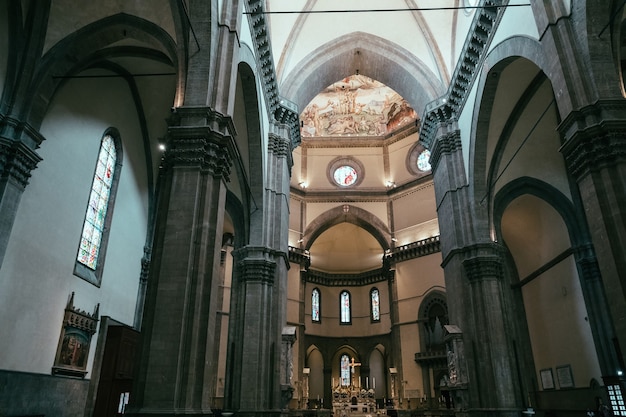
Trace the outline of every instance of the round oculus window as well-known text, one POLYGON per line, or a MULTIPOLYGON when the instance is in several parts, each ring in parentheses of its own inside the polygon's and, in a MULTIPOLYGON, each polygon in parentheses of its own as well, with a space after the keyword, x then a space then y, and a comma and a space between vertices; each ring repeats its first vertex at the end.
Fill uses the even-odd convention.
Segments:
POLYGON ((417 167, 420 171, 424 172, 429 171, 431 170, 431 166, 429 162, 431 156, 430 151, 426 150, 423 150, 419 155, 417 159, 417 167))
POLYGON ((333 176, 334 180, 338 185, 346 187, 355 184, 357 180, 357 174, 356 170, 352 167, 348 165, 344 165, 339 167, 334 171, 333 176))

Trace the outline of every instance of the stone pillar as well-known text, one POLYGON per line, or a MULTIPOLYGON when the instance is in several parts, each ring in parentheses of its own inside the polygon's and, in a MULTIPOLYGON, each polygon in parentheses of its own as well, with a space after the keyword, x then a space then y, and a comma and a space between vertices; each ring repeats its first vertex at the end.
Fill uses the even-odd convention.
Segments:
MULTIPOLYGON (((559 127, 564 140, 561 151, 564 155, 568 170, 577 182, 600 271, 616 335, 613 341, 605 340, 601 344, 612 345, 610 356, 616 357, 622 371, 626 371, 622 353, 626 347, 626 118, 626 104, 622 98, 615 100, 603 100, 573 112, 568 115, 559 127)), ((605 376, 616 375, 616 369, 604 369, 605 376)))
MULTIPOLYGON (((394 382, 403 380, 401 349, 401 339, 399 321, 399 314, 398 297, 397 282, 395 278, 395 268, 390 266, 390 268, 387 272, 388 278, 388 284, 390 300, 391 341, 390 348, 389 361, 386 365, 385 373, 389 371, 389 368, 395 368, 395 373, 390 376, 390 384, 384 386, 389 387, 384 396, 394 400, 394 405, 397 398, 397 391, 394 382)), ((385 259, 385 264, 388 264, 385 259)))
POLYGON ((131 400, 130 413, 135 416, 164 416, 186 414, 202 416, 212 415, 210 407, 213 382, 210 378, 213 361, 217 287, 219 279, 226 188, 225 183, 229 178, 231 159, 227 146, 234 130, 230 119, 205 107, 176 108, 169 131, 168 148, 164 156, 162 168, 165 172, 159 208, 151 273, 148 284, 142 334, 143 341, 140 360, 140 368, 131 400))
POLYGON ((503 264, 504 253, 501 247, 490 240, 486 214, 482 208, 472 203, 471 192, 465 173, 460 135, 456 121, 452 120, 440 123, 438 135, 432 147, 431 164, 433 168, 441 241, 442 253, 450 322, 462 329, 463 344, 467 357, 472 358, 467 364, 467 392, 468 404, 464 404, 469 415, 506 417, 519 415, 523 400, 514 382, 518 382, 515 361, 507 336, 511 329, 512 324, 506 322, 509 315, 506 310, 505 293, 503 286, 503 264))
MULTIPOLYGON (((288 131, 273 121, 268 140, 268 151, 263 200, 256 203, 262 206, 250 218, 250 244, 233 251, 235 258, 229 327, 229 347, 227 363, 226 410, 236 411, 238 416, 278 415, 281 411, 282 401, 280 359, 281 355, 282 329, 286 322, 287 273, 289 267, 288 254, 288 224, 289 182, 291 162, 291 150, 288 131)), ((251 175, 264 176, 259 172, 251 175)))
MULTIPOLYGON (((0 265, 1 267, 8 244, 11 232, 17 213, 20 200, 33 170, 41 159, 30 147, 21 141, 12 139, 12 134, 18 134, 14 130, 14 125, 10 129, 5 126, 0 132, 0 265)), ((43 140, 34 134, 36 146, 43 140)))

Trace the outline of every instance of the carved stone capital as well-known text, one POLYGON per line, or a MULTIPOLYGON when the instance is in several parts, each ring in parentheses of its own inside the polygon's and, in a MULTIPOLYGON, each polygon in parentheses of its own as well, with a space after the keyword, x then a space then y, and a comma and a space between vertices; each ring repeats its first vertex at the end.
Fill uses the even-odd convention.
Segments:
POLYGON ((475 282, 492 279, 502 279, 504 271, 503 266, 504 248, 496 243, 484 243, 470 246, 452 252, 449 256, 456 255, 463 256, 462 264, 469 282, 475 282))
POLYGON ((602 101, 572 112, 561 124, 558 128, 566 141, 560 149, 564 156, 569 170, 577 180, 591 173, 626 161, 626 118, 622 115, 626 114, 626 104, 621 101, 602 101))
POLYGON ((242 281, 253 282, 263 282, 273 284, 275 278, 278 259, 283 259, 288 265, 288 258, 286 254, 271 249, 266 247, 254 246, 247 246, 234 250, 232 254, 238 267, 237 274, 238 279, 242 281))
POLYGON ((38 154, 22 142, 9 140, 4 138, 0 138, 0 177, 6 178, 7 177, 12 178, 20 185, 25 188, 31 175, 31 171, 35 169, 37 165, 42 159, 38 154))
POLYGON ((214 177, 229 181, 230 170, 232 166, 232 159, 233 137, 236 132, 231 118, 223 115, 207 107, 180 107, 173 110, 169 121, 167 147, 160 166, 164 169, 169 169, 173 167, 195 167, 201 170, 207 171, 214 177))

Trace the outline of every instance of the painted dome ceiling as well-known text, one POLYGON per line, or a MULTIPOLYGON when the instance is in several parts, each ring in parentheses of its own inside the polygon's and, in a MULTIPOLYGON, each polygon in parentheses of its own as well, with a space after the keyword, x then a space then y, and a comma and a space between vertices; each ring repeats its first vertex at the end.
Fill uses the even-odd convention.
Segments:
POLYGON ((312 99, 300 115, 302 137, 353 136, 384 136, 399 128, 415 122, 418 113, 395 91, 382 83, 363 75, 352 75, 330 85, 312 99))

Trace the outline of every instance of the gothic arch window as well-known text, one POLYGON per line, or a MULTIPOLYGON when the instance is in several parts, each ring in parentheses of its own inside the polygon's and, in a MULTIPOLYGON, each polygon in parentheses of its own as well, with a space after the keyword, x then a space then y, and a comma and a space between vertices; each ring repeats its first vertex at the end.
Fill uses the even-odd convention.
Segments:
POLYGON ((378 289, 375 287, 370 290, 370 304, 371 322, 380 322, 380 294, 378 289))
POLYGON ((321 296, 320 292, 318 288, 314 288, 312 291, 311 300, 311 309, 312 321, 316 323, 321 323, 321 296))
POLYGON ((340 293, 340 324, 351 324, 351 297, 348 291, 345 290, 340 293))
POLYGON ((102 137, 93 175, 91 188, 87 206, 74 270, 74 274, 90 282, 96 286, 100 286, 102 273, 114 203, 121 167, 121 142, 117 130, 109 129, 102 137))
POLYGON ((340 372, 341 386, 350 386, 351 382, 351 376, 350 359, 349 355, 343 353, 340 358, 340 372))

